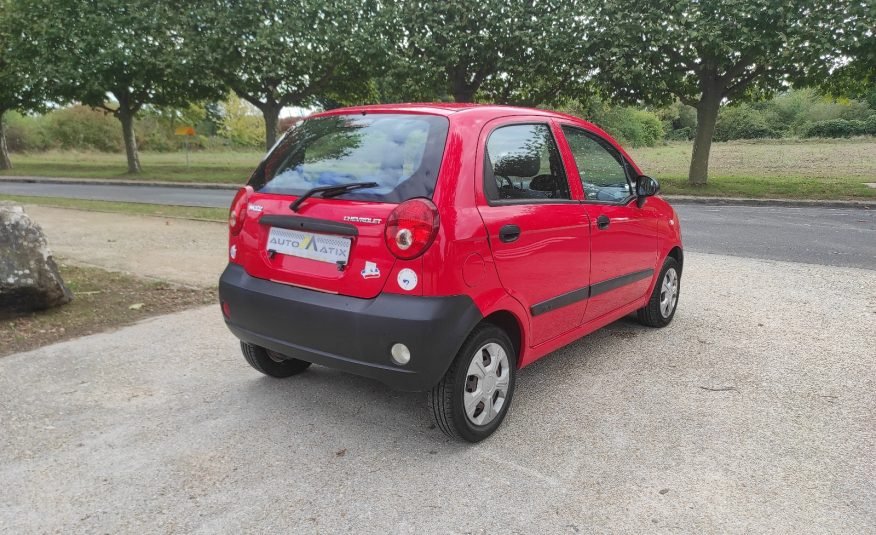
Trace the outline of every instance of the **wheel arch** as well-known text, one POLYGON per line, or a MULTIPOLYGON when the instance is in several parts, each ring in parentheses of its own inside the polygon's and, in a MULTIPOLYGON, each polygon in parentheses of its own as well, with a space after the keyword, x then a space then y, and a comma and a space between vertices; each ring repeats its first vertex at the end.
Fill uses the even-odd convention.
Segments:
POLYGON ((680 246, 676 245, 667 253, 667 257, 672 257, 678 262, 679 266, 679 274, 680 276, 683 270, 684 258, 683 250, 680 246))
POLYGON ((511 340, 516 357, 517 366, 519 369, 522 359, 523 337, 523 328, 518 318, 511 312, 507 310, 497 310, 485 317, 481 322, 491 323, 504 331, 511 340))

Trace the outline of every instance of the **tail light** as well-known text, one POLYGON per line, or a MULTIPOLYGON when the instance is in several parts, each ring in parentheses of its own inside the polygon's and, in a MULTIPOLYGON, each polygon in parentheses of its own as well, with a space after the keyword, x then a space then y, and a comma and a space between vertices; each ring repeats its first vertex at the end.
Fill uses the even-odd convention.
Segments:
POLYGON ((435 239, 439 226, 439 218, 437 209, 431 201, 421 198, 416 198, 404 202, 396 207, 388 218, 385 229, 385 240, 390 251, 399 259, 413 259, 425 252, 435 239))
POLYGON ((230 234, 234 236, 238 235, 242 229, 245 217, 246 209, 248 200, 253 191, 252 186, 246 186, 239 189, 235 195, 231 205, 228 222, 230 234))

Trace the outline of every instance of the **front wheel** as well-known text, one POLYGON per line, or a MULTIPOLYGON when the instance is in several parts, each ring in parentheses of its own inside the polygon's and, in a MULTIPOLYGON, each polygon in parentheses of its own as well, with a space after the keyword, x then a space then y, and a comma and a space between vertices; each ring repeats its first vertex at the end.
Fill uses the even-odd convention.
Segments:
POLYGON ((474 330, 460 349, 454 361, 442 379, 429 394, 429 403, 436 425, 448 436, 470 442, 478 442, 490 436, 499 426, 506 415, 512 399, 516 378, 516 355, 508 335, 501 328, 485 322, 474 330))
POLYGON ((667 257, 651 296, 646 306, 638 310, 637 314, 639 322, 649 327, 664 327, 672 321, 676 310, 680 291, 680 266, 675 258, 667 257))

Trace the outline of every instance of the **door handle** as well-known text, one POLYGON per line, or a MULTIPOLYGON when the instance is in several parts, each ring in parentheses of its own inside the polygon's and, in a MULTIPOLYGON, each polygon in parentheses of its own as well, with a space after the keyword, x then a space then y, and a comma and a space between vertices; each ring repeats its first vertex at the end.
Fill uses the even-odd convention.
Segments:
POLYGON ((521 232, 520 228, 516 225, 512 224, 508 224, 500 228, 499 234, 499 239, 503 242, 508 243, 516 241, 519 237, 521 232))
POLYGON ((610 224, 610 218, 603 214, 599 216, 598 217, 596 221, 598 229, 603 230, 607 228, 610 224))

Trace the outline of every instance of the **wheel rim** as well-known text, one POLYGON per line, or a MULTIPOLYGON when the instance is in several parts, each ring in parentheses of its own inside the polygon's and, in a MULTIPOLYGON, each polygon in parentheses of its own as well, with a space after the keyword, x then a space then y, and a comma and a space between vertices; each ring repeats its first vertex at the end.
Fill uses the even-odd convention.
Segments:
POLYGON ((286 360, 281 355, 271 350, 266 350, 267 355, 273 362, 278 363, 282 363, 286 360))
POLYGON ((489 423, 495 419, 505 408, 510 382, 510 371, 508 356, 501 345, 492 342, 484 345, 473 355, 468 368, 464 391, 464 407, 467 418, 472 424, 481 426, 489 423))
POLYGON ((665 274, 662 282, 660 296, 660 310, 663 318, 668 318, 674 310, 678 299, 679 287, 679 281, 677 273, 674 268, 669 268, 665 274))

